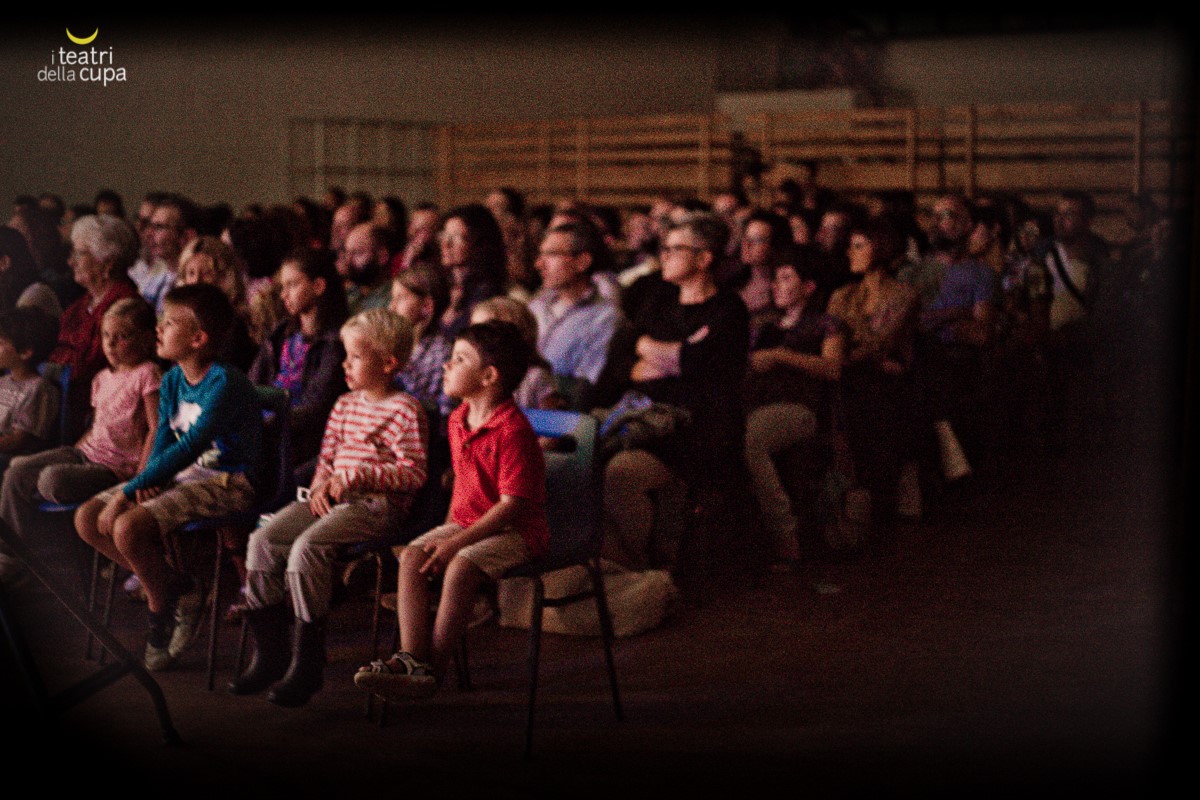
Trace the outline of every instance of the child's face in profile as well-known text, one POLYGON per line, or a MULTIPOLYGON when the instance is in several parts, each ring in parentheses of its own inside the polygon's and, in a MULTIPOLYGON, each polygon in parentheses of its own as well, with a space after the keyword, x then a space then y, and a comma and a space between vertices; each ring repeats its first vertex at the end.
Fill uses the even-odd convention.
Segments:
POLYGON ((481 355, 475 346, 461 338, 454 343, 451 355, 443 368, 443 391, 448 396, 462 398, 479 393, 484 384, 485 367, 481 355))
POLYGON ((430 315, 425 312, 425 299, 396 280, 392 285, 389 308, 392 312, 404 317, 411 323, 415 325, 427 321, 430 315))
POLYGON ((212 258, 205 254, 197 254, 190 257, 180 270, 178 282, 183 285, 204 284, 219 286, 219 275, 212 258))
POLYGON ((178 361, 195 353, 200 348, 195 338, 200 331, 199 321, 189 307, 165 302, 162 314, 156 327, 156 353, 161 358, 173 361, 178 361))
POLYGON ((390 385, 395 365, 395 359, 387 356, 380 352, 367 337, 356 331, 348 331, 342 337, 346 355, 343 365, 347 387, 352 391, 363 390, 384 390, 390 385))
POLYGON ((101 337, 103 351, 110 365, 115 369, 125 366, 135 366, 142 360, 143 352, 138 333, 128 318, 117 316, 104 316, 101 326, 101 337))
POLYGON ((323 279, 319 278, 315 280, 310 279, 298 265, 293 262, 285 262, 280 271, 279 276, 281 298, 288 313, 293 316, 298 316, 309 311, 315 307, 325 288, 323 279))

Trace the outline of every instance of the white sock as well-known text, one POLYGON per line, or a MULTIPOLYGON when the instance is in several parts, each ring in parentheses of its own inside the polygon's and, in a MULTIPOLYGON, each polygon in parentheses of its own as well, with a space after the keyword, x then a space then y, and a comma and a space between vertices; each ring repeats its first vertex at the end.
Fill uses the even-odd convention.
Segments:
POLYGON ((971 474, 971 467, 959 442, 948 420, 940 420, 934 423, 938 440, 944 477, 948 482, 959 479, 971 474))

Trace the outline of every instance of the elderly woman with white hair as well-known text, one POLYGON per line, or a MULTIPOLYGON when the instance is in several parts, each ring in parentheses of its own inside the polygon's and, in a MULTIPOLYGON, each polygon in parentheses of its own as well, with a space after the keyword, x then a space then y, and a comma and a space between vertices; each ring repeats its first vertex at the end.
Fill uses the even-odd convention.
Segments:
POLYGON ((126 273, 136 260, 138 248, 136 235, 127 223, 117 217, 88 215, 76 220, 71 233, 72 251, 69 260, 75 282, 85 289, 85 294, 65 310, 61 319, 58 341, 49 361, 70 367, 69 416, 69 436, 72 441, 82 433, 90 406, 90 386, 95 375, 107 365, 101 343, 100 324, 106 310, 121 298, 138 296, 137 289, 126 273))

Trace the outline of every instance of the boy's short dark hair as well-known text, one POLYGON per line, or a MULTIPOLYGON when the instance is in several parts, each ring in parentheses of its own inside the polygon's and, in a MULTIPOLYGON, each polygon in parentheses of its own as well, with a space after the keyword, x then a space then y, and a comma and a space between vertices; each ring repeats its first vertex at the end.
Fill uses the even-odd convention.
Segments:
POLYGON ((200 328, 208 337, 209 345, 204 355, 214 360, 224 351, 232 328, 236 313, 226 294, 217 287, 206 284, 192 284, 173 287, 163 298, 163 302, 185 307, 191 310, 197 319, 200 328))
POLYGON ((35 367, 47 359, 56 346, 59 332, 59 325, 57 320, 39 309, 18 307, 4 316, 0 316, 0 337, 9 340, 17 353, 31 351, 31 355, 27 362, 28 366, 35 367))
POLYGON ((483 367, 494 366, 499 374, 501 387, 505 395, 511 395, 520 385, 532 362, 532 350, 517 325, 497 320, 491 320, 486 322, 470 325, 458 334, 455 340, 463 340, 472 345, 480 355, 483 367))
POLYGON ((819 277, 819 266, 812 249, 801 245, 791 244, 782 249, 777 262, 772 271, 772 275, 781 268, 788 267, 794 270, 798 277, 803 281, 817 281, 819 277))

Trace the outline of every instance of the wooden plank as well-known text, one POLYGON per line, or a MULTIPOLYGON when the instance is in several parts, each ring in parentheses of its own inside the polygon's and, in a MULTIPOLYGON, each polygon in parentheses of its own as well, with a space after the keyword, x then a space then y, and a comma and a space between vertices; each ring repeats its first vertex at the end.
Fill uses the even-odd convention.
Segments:
POLYGON ((968 198, 974 198, 976 187, 976 166, 975 162, 976 150, 976 135, 977 131, 975 106, 968 106, 968 120, 965 143, 964 142, 966 164, 965 165, 966 174, 965 193, 968 198))
POLYGON ((824 160, 835 161, 846 159, 879 159, 906 162, 907 149, 903 143, 884 147, 872 145, 842 146, 822 144, 776 146, 776 159, 824 160))
POLYGON ((909 177, 908 184, 909 191, 915 191, 917 187, 917 156, 916 133, 916 114, 911 110, 907 110, 906 117, 905 158, 909 177))
POLYGON ((588 168, 588 139, 589 123, 585 120, 579 120, 577 124, 577 161, 576 184, 576 197, 581 198, 586 197, 589 183, 588 168))

